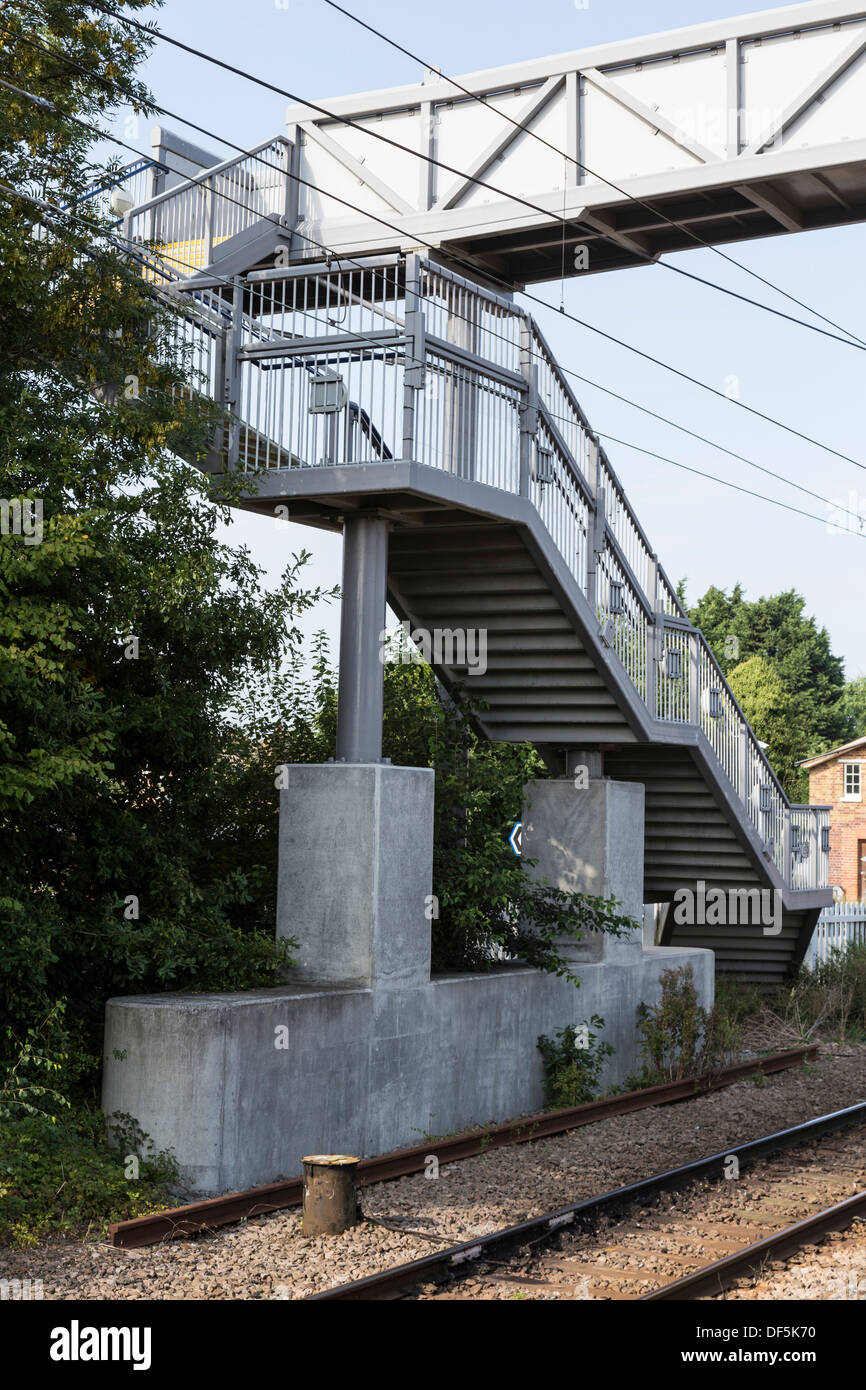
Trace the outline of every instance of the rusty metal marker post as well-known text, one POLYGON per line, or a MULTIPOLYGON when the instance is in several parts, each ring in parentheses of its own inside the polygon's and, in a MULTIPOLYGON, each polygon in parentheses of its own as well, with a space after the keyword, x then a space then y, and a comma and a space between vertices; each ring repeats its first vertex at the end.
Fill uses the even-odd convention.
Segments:
POLYGON ((303 1231, 305 1236, 340 1234, 357 1222, 356 1172, 359 1161, 358 1157, 343 1155, 316 1155, 303 1157, 303 1231))

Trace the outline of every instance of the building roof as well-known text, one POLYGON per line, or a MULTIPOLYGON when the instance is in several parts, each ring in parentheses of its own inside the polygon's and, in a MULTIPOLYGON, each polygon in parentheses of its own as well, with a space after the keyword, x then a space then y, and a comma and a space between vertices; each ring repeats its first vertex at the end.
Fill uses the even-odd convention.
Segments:
POLYGON ((825 752, 801 761, 798 765, 805 768, 810 769, 826 762, 831 761, 843 755, 857 751, 866 751, 866 736, 863 736, 847 744, 838 746, 825 752))

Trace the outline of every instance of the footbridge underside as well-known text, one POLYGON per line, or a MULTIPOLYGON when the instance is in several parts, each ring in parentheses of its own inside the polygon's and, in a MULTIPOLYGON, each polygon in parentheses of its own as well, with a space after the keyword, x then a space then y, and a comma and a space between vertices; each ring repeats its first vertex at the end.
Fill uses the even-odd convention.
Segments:
MULTIPOLYGON (((669 904, 683 888, 697 894, 699 882, 725 890, 776 890, 779 907, 774 921, 678 925, 671 910, 664 914, 658 944, 713 947, 719 970, 767 987, 779 983, 802 955, 828 892, 784 882, 773 848, 768 850, 769 813, 753 825, 698 716, 695 721, 655 718, 631 682, 614 644, 604 639, 597 614, 569 572, 531 502, 413 461, 273 471, 259 480, 257 494, 244 505, 272 516, 276 505, 288 505, 291 520, 340 531, 348 515, 373 513, 388 525, 387 593, 389 605, 416 635, 441 634, 431 653, 441 681, 470 698, 474 725, 491 740, 534 743, 555 775, 574 771, 575 761, 600 755, 595 765, 616 780, 642 782, 646 788, 645 901, 669 904)), ((819 812, 809 812, 816 852, 820 844, 819 812)))

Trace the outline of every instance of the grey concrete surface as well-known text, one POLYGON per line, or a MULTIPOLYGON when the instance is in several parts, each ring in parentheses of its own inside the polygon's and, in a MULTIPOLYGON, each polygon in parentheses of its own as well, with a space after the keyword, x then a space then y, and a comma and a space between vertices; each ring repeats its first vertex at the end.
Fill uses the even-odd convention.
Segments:
POLYGON ((410 990, 289 987, 223 995, 167 995, 110 1000, 106 1012, 104 1111, 132 1113, 158 1149, 172 1148, 191 1191, 205 1193, 232 1190, 300 1174, 300 1157, 310 1152, 348 1152, 366 1156, 477 1124, 498 1122, 542 1107, 543 1095, 538 1036, 600 1014, 605 1020, 604 1037, 616 1048, 603 1077, 605 1084, 621 1081, 637 1061, 635 1015, 638 1002, 658 999, 661 970, 691 962, 703 1003, 710 1005, 713 988, 713 952, 655 948, 633 959, 580 966, 581 988, 537 970, 504 964, 489 974, 449 974, 410 990))
POLYGON ((335 762, 321 765, 289 765, 287 788, 281 790, 277 915, 277 936, 293 937, 300 943, 295 978, 303 982, 409 988, 429 980, 431 923, 427 906, 432 893, 433 771, 429 769, 335 762))
MULTIPOLYGON (((133 1115, 157 1149, 172 1149, 190 1190, 204 1194, 252 1186, 299 1173, 302 1155, 319 1152, 375 1154, 437 1134, 504 1120, 542 1107, 543 1093, 538 1037, 599 1014, 605 1021, 603 1037, 615 1047, 603 1083, 621 1082, 637 1061, 636 1007, 657 1000, 661 970, 691 962, 703 1004, 712 1001, 714 957, 710 950, 641 949, 639 928, 632 943, 590 942, 597 959, 574 959, 581 986, 522 965, 504 964, 489 973, 430 976, 433 780, 432 771, 375 765, 292 766, 281 803, 278 930, 301 941, 297 984, 235 994, 181 994, 111 999, 106 1008, 103 1110, 133 1115)), ((642 916, 643 787, 599 780, 580 793, 569 783, 534 783, 529 789, 523 851, 539 853, 538 873, 561 886, 616 896, 639 922, 642 916)))
POLYGON ((524 788, 522 851, 524 859, 538 861, 527 870, 534 876, 566 891, 617 899, 621 912, 633 918, 638 926, 631 937, 616 938, 602 933, 588 932, 582 941, 562 940, 560 952, 570 960, 594 962, 639 954, 644 910, 644 784, 598 779, 583 787, 570 778, 533 781, 524 788))

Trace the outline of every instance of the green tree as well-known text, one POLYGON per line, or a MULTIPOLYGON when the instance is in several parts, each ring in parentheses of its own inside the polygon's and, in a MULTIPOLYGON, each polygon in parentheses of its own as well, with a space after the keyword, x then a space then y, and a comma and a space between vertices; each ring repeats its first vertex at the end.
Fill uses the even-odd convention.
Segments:
POLYGON ((844 736, 845 741, 850 741, 860 737, 866 736, 866 676, 860 676, 848 682, 844 689, 842 699, 842 708, 847 724, 844 736))
POLYGON ((832 652, 828 631, 805 613, 805 599, 794 590, 748 601, 740 584, 729 592, 713 586, 688 611, 691 620, 702 630, 726 676, 738 665, 756 656, 778 676, 788 697, 789 739, 770 739, 758 729, 759 736, 774 745, 781 780, 792 801, 805 800, 808 794, 808 777, 794 766, 798 757, 804 757, 845 740, 848 724, 842 701, 845 686, 843 661, 832 652))
POLYGON ((115 21, 116 6, 29 0, 3 6, 0 75, 18 88, 54 102, 50 109, 5 91, 0 116, 0 299, 0 495, 13 522, 22 510, 32 525, 3 526, 0 549, 0 1011, 19 1040, 65 996, 67 1025, 82 1047, 97 1051, 104 1001, 111 993, 179 987, 216 988, 273 982, 284 960, 260 887, 270 868, 242 838, 225 766, 230 710, 239 685, 276 667, 298 645, 297 615, 319 596, 298 587, 299 557, 269 592, 247 550, 222 543, 216 529, 231 513, 199 469, 217 420, 197 395, 189 362, 179 346, 174 313, 156 303, 138 265, 121 257, 86 194, 102 171, 90 160, 91 135, 70 117, 105 127, 118 100, 146 115, 150 103, 135 75, 151 41, 115 21), (41 212, 24 194, 71 213, 41 212))
POLYGON ((797 762, 808 754, 800 732, 792 720, 792 699, 781 676, 763 657, 753 656, 733 668, 727 676, 732 690, 759 739, 767 743, 769 760, 783 784, 796 785, 799 776, 797 762))

